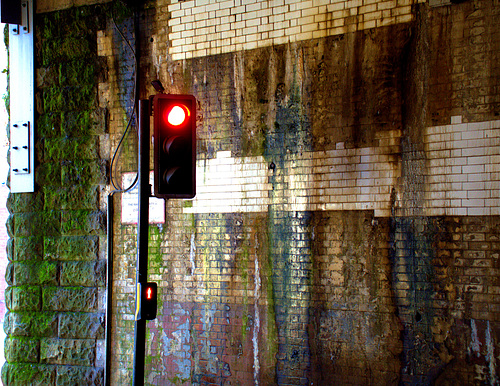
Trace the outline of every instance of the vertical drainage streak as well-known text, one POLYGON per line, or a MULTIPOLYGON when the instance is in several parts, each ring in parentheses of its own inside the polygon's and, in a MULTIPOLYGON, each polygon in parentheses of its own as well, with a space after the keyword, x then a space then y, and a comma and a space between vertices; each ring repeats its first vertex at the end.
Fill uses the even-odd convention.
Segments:
POLYGON ((261 283, 259 262, 257 253, 258 249, 258 240, 256 235, 255 238, 255 251, 254 262, 255 266, 254 283, 254 316, 253 335, 252 339, 253 347, 253 356, 254 364, 253 362, 254 376, 254 385, 258 386, 259 384, 260 363, 259 362, 259 351, 258 340, 260 329, 259 299, 260 297, 261 283))
POLYGON ((194 232, 191 236, 190 243, 190 252, 189 257, 190 255, 191 271, 191 275, 194 275, 195 273, 196 266, 195 263, 196 249, 195 240, 195 235, 194 232))
POLYGON ((491 321, 487 320, 487 326, 485 339, 487 348, 487 356, 486 358, 489 364, 489 376, 491 385, 498 385, 498 380, 496 374, 496 359, 494 353, 494 347, 495 343, 493 341, 491 334, 490 326, 490 322, 491 321))
POLYGON ((312 146, 310 125, 304 113, 302 101, 303 75, 302 57, 300 52, 296 52, 290 46, 285 54, 285 72, 284 83, 277 84, 275 94, 276 112, 274 125, 266 133, 266 148, 264 152, 267 161, 274 166, 269 181, 272 186, 268 216, 269 253, 272 264, 272 283, 274 302, 275 320, 278 337, 278 343, 276 361, 276 384, 281 385, 295 384, 298 380, 301 384, 309 384, 307 377, 309 373, 311 360, 307 327, 309 322, 309 310, 311 298, 311 288, 310 275, 312 268, 309 229, 311 214, 303 210, 296 210, 296 198, 291 187, 294 181, 294 171, 292 166, 296 160, 296 155, 311 150, 312 146))

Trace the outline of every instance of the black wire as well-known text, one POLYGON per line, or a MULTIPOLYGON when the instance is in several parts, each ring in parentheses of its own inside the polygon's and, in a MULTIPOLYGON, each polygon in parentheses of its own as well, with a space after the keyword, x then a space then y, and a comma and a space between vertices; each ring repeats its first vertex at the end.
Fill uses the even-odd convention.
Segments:
POLYGON ((133 111, 131 116, 128 121, 126 128, 114 152, 111 163, 110 168, 110 179, 113 186, 116 192, 124 193, 129 191, 133 189, 137 183, 138 179, 138 175, 137 173, 134 181, 128 188, 124 189, 119 186, 114 180, 113 175, 113 166, 117 156, 118 156, 118 152, 131 126, 132 121, 135 117, 135 113, 136 103, 134 102, 133 111))
MULTIPOLYGON (((124 193, 129 191, 133 189, 136 185, 138 181, 138 173, 130 186, 124 189, 119 184, 115 183, 113 176, 113 166, 118 155, 118 152, 132 124, 132 120, 136 119, 136 110, 137 100, 136 96, 137 84, 137 59, 134 62, 134 94, 133 99, 134 101, 132 113, 127 123, 126 129, 122 135, 118 144, 113 154, 110 166, 110 181, 112 185, 115 190, 112 192, 124 193)), ((135 58, 136 54, 130 42, 124 35, 120 29, 117 25, 113 14, 111 14, 111 19, 116 30, 127 45, 135 58)))

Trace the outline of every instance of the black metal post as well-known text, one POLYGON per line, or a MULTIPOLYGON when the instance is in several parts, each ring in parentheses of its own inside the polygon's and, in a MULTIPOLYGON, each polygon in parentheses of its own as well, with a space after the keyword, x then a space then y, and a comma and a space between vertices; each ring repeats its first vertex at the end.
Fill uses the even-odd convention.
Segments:
POLYGON ((107 214, 107 288, 107 296, 106 319, 106 328, 105 332, 106 346, 106 356, 104 374, 104 386, 110 386, 111 370, 111 353, 112 321, 111 323, 112 315, 112 294, 113 285, 112 281, 113 277, 113 242, 114 232, 113 227, 114 207, 113 198, 114 192, 112 192, 108 195, 107 214))
MULTIPOLYGON (((138 129, 138 147, 139 151, 138 158, 138 218, 136 278, 136 287, 141 283, 147 283, 148 253, 149 219, 149 198, 151 194, 151 188, 149 182, 149 161, 150 139, 150 129, 149 100, 139 100, 138 109, 139 122, 138 129)), ((134 344, 133 381, 134 386, 144 385, 145 344, 146 336, 146 320, 142 319, 135 322, 134 344)), ((138 300, 139 295, 136 290, 136 303, 138 300)))

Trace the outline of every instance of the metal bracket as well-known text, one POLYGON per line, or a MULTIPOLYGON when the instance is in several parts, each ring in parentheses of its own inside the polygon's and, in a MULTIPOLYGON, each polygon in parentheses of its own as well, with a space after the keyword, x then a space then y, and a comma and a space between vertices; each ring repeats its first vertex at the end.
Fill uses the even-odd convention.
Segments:
POLYGON ((9 64, 10 84, 9 88, 10 96, 10 170, 10 193, 34 192, 34 174, 35 170, 34 163, 34 129, 35 125, 34 116, 35 105, 34 98, 35 80, 34 63, 33 0, 21 0, 21 24, 9 24, 9 64))
POLYGON ((10 30, 13 35, 18 35, 21 33, 27 34, 30 33, 30 10, 29 1, 23 1, 21 5, 21 24, 18 24, 10 25, 10 30))
POLYGON ((11 169, 16 175, 21 174, 30 174, 30 126, 29 122, 19 122, 11 124, 10 138, 11 136, 11 169))

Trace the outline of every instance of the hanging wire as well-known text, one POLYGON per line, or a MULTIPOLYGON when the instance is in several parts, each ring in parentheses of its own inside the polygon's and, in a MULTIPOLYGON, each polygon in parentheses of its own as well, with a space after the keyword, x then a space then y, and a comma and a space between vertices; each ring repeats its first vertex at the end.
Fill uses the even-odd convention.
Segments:
POLYGON ((134 62, 134 73, 133 71, 134 84, 133 101, 134 99, 132 114, 128 120, 127 125, 124 132, 121 137, 115 150, 113 154, 110 166, 110 181, 114 189, 113 193, 124 193, 129 191, 133 189, 136 185, 138 181, 138 172, 136 175, 134 180, 130 186, 125 189, 121 187, 119 183, 115 182, 113 175, 113 170, 114 164, 118 156, 119 149, 122 145, 125 138, 131 126, 133 121, 136 120, 136 108, 137 100, 136 96, 137 84, 137 64, 136 53, 130 42, 124 35, 116 23, 115 19, 112 13, 111 19, 116 30, 127 45, 135 59, 134 62))

